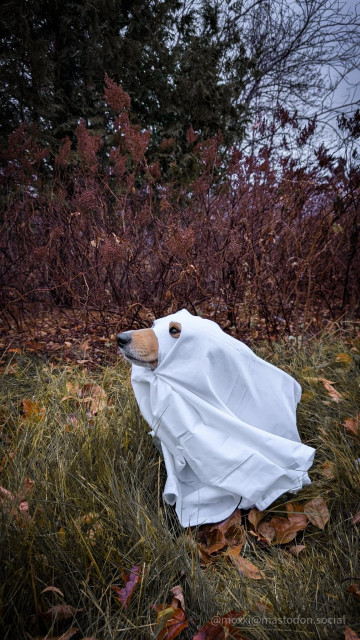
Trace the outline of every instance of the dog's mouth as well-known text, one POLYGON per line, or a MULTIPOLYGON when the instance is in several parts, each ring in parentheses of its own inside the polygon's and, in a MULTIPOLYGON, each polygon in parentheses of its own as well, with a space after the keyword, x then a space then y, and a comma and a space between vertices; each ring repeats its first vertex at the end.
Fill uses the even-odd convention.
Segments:
POLYGON ((123 350, 119 348, 119 353, 123 355, 128 361, 139 366, 141 366, 149 368, 156 368, 157 364, 157 360, 153 361, 148 361, 142 360, 124 352, 123 350))

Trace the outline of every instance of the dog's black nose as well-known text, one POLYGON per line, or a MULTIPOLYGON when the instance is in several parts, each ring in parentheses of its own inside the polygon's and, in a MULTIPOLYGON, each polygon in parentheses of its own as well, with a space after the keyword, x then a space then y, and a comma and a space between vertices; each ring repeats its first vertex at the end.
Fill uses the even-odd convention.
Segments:
POLYGON ((131 331, 127 331, 129 332, 124 332, 117 334, 116 338, 117 340, 118 345, 120 348, 123 347, 131 341, 131 331))

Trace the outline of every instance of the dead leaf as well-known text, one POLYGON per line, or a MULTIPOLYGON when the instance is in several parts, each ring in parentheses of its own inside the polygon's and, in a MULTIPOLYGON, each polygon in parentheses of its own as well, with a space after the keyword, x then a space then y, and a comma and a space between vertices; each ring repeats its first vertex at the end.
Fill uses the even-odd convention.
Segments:
POLYGON ((223 521, 214 526, 216 526, 221 531, 225 534, 227 533, 226 532, 229 528, 230 527, 234 525, 239 525, 240 526, 242 522, 242 515, 240 509, 236 509, 230 516, 223 521))
POLYGON ((352 584, 347 588, 347 592, 348 591, 354 595, 355 595, 356 598, 360 599, 360 585, 358 584, 352 584))
POLYGON ((90 402, 90 414, 95 415, 105 409, 107 405, 107 395, 104 389, 100 386, 95 383, 88 383, 81 388, 78 393, 83 402, 90 402))
POLYGON ((301 396, 301 398, 300 402, 304 403, 309 402, 315 397, 315 394, 311 391, 304 391, 301 396))
POLYGON ((345 640, 360 640, 358 635, 357 635, 355 631, 353 631, 350 627, 346 626, 345 629, 344 636, 345 640))
POLYGON ((255 565, 248 560, 238 555, 233 549, 229 549, 227 553, 232 559, 239 571, 242 575, 249 578, 258 580, 265 577, 264 573, 258 569, 255 565))
POLYGON ((206 540, 206 545, 205 549, 208 554, 214 553, 225 547, 227 543, 224 533, 218 528, 213 528, 215 529, 209 531, 206 540))
POLYGON ((264 517, 265 513, 264 511, 260 511, 256 508, 252 508, 249 512, 248 517, 249 522, 254 526, 255 530, 256 530, 259 523, 263 517, 264 517))
POLYGON ((354 435, 358 435, 359 431, 359 424, 360 414, 355 415, 357 416, 347 418, 345 419, 344 424, 346 431, 354 435))
POLYGON ((360 512, 356 513, 352 518, 352 523, 355 525, 359 524, 360 522, 360 512))
POLYGON ((246 532, 243 526, 234 524, 229 527, 226 533, 226 540, 229 547, 243 547, 246 541, 246 532))
POLYGON ((34 402, 26 398, 22 400, 23 413, 24 417, 28 419, 30 418, 34 418, 38 421, 42 420, 45 416, 45 406, 40 409, 36 399, 34 402))
POLYGON ((185 606, 183 593, 182 588, 180 585, 174 586, 176 587, 171 588, 171 590, 174 596, 174 598, 178 600, 183 611, 185 611, 185 606))
POLYGON ((258 530, 258 531, 263 538, 269 543, 271 543, 275 537, 276 533, 275 530, 269 522, 264 522, 259 525, 258 530))
POLYGON ((185 613, 180 607, 164 607, 160 605, 156 608, 157 614, 156 626, 161 628, 157 633, 157 640, 172 640, 178 636, 182 631, 184 629, 188 627, 188 624, 185 613))
POLYGON ((113 585, 112 588, 116 594, 115 598, 122 604, 125 609, 128 605, 131 599, 137 584, 140 578, 141 568, 136 565, 132 565, 131 569, 129 574, 123 574, 122 577, 125 586, 122 588, 117 587, 119 586, 113 585))
POLYGON ((36 636, 35 638, 27 634, 29 639, 32 640, 68 640, 74 635, 78 632, 78 628, 73 627, 64 633, 59 636, 53 637, 55 636, 51 636, 51 638, 48 634, 45 636, 36 636))
POLYGON ((84 608, 78 609, 70 605, 64 604, 56 605, 44 612, 40 612, 38 615, 43 619, 51 621, 55 620, 59 621, 68 619, 73 618, 76 613, 84 612, 84 608))
POLYGON ((304 504, 304 512, 309 519, 312 524, 323 530, 325 526, 329 519, 329 511, 325 502, 322 497, 318 497, 304 504))
POLYGON ((305 545, 293 545, 288 548, 288 550, 289 552, 296 557, 298 557, 302 551, 304 551, 306 547, 305 545))
POLYGON ((320 467, 320 472, 321 474, 329 479, 334 479, 335 477, 335 470, 334 463, 328 460, 326 460, 320 467))
POLYGON ((24 500, 20 500, 21 495, 14 495, 4 487, 0 486, 0 500, 4 502, 5 501, 4 507, 6 511, 11 513, 19 523, 24 523, 24 520, 31 520, 30 514, 28 513, 29 507, 28 503, 24 500), (10 507, 9 501, 12 505, 10 507))
POLYGON ((207 554, 212 554, 217 552, 227 546, 232 546, 245 543, 245 530, 241 523, 242 519, 241 511, 237 509, 225 520, 213 525, 204 525, 199 528, 197 536, 201 544, 201 549, 207 554))
POLYGON ((319 377, 319 379, 323 384, 326 390, 331 397, 334 402, 340 402, 343 398, 342 394, 339 393, 333 386, 334 382, 328 380, 322 377, 319 377))
POLYGON ((22 500, 32 494, 34 487, 34 481, 27 477, 26 477, 17 495, 18 499, 22 500))
POLYGON ((350 354, 346 353, 338 353, 335 358, 335 362, 340 362, 349 365, 353 363, 353 360, 350 354))
POLYGON ((242 634, 241 630, 232 624, 232 620, 237 620, 243 618, 243 612, 230 611, 225 614, 217 617, 219 621, 215 623, 211 621, 207 622, 204 627, 200 628, 193 638, 193 640, 226 640, 227 637, 235 640, 246 640, 245 636, 242 634))
POLYGON ((270 520, 269 524, 275 531, 275 537, 272 541, 273 544, 285 544, 293 540, 298 532, 305 529, 308 523, 308 518, 306 514, 289 511, 288 517, 286 518, 275 516, 270 520))

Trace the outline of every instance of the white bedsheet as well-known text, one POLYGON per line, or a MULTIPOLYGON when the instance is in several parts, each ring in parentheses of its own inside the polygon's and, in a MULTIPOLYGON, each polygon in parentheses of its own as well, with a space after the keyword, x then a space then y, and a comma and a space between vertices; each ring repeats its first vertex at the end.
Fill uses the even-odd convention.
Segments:
POLYGON ((163 497, 168 504, 176 504, 176 512, 183 527, 221 521, 238 507, 246 509, 255 506, 261 510, 265 509, 281 494, 288 491, 297 491, 310 481, 307 471, 312 464, 315 450, 301 443, 296 424, 296 406, 301 396, 301 387, 290 375, 255 355, 246 345, 224 333, 216 323, 192 315, 184 310, 155 321, 153 328, 159 341, 159 364, 154 370, 132 365, 132 385, 141 412, 151 428, 151 435, 156 435, 161 442, 167 474, 163 497), (181 337, 174 339, 169 333, 169 321, 182 323, 181 337))

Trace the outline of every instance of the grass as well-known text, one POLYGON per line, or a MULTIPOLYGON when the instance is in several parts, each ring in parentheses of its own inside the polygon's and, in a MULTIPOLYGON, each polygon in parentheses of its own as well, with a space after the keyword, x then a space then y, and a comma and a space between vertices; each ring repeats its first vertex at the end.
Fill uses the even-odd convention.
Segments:
MULTIPOLYGON (((0 485, 18 499, 14 501, 5 496, 0 503, 1 542, 0 555, 0 636, 4 639, 57 636, 73 626, 79 629, 73 640, 90 637, 100 640, 155 637, 151 627, 157 617, 152 605, 171 603, 171 588, 180 583, 184 593, 188 626, 179 637, 188 640, 211 618, 231 610, 244 611, 243 635, 254 640, 282 640, 286 637, 313 638, 342 638, 346 624, 359 633, 357 595, 348 591, 350 585, 360 586, 358 527, 352 523, 352 517, 360 511, 359 437, 346 431, 343 420, 359 413, 360 379, 360 340, 357 336, 333 331, 310 341, 297 350, 293 344, 275 345, 273 353, 265 346, 255 350, 295 376, 303 386, 303 398, 298 411, 299 431, 304 442, 318 449, 310 474, 313 482, 298 494, 299 502, 322 496, 330 511, 330 520, 323 531, 311 524, 295 540, 306 548, 295 558, 284 544, 263 549, 250 541, 244 548, 244 556, 265 573, 260 581, 245 577, 221 555, 205 568, 200 565, 193 532, 182 530, 172 508, 163 504, 161 496, 164 480, 164 466, 138 410, 131 389, 128 365, 121 363, 91 371, 61 362, 53 366, 47 359, 16 355, 4 365, 0 393, 1 428, 0 485), (107 394, 107 406, 91 417, 88 403, 75 401, 73 389, 93 382, 101 386, 107 394), (115 598, 111 585, 123 586, 122 575, 135 564, 141 567, 141 578, 126 610, 115 598), (54 606, 67 603, 79 611, 65 620, 40 615, 54 606), (318 377, 332 381, 342 397, 338 403, 333 400, 318 377), (23 398, 35 402, 28 416, 23 416, 23 398), (24 517, 19 511, 19 501, 25 499, 29 505, 24 517), (331 466, 333 477, 324 476, 324 463, 331 466), (60 590, 41 593, 49 585, 60 590), (27 477, 34 483, 33 488, 23 483, 27 477)), ((278 500, 270 512, 280 514, 285 511, 284 500, 278 500)))

